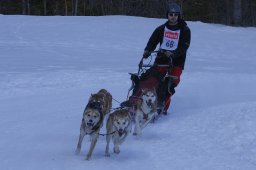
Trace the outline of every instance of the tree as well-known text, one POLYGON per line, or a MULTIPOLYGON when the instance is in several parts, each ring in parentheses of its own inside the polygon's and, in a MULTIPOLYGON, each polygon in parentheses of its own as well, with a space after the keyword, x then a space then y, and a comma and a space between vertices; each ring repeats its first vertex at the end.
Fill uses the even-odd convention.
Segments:
POLYGON ((30 2, 31 1, 27 0, 27 15, 30 15, 30 2))
POLYGON ((256 26, 256 0, 216 0, 212 1, 200 0, 0 0, 0 13, 8 15, 9 14, 38 15, 74 15, 72 16, 81 15, 86 15, 90 16, 101 15, 125 15, 149 17, 160 18, 165 18, 165 12, 167 3, 172 2, 176 2, 180 4, 183 12, 182 14, 185 20, 199 21, 211 23, 218 23, 230 25, 256 26))
POLYGON ((45 0, 43 0, 44 12, 45 17, 47 14, 47 1, 45 0))
POLYGON ((27 14, 27 4, 26 0, 22 0, 22 14, 25 15, 27 14))
POLYGON ((72 0, 72 15, 74 16, 78 15, 77 14, 78 0, 72 0))
POLYGON ((235 25, 241 25, 242 13, 241 0, 234 0, 234 4, 233 15, 233 21, 235 25))
POLYGON ((66 17, 68 12, 67 11, 68 6, 67 8, 67 0, 65 0, 65 13, 66 17))

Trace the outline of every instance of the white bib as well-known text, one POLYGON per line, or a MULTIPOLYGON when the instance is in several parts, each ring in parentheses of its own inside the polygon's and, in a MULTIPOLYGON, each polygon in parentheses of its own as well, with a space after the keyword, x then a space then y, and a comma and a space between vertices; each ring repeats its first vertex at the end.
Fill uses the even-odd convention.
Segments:
POLYGON ((160 49, 168 50, 171 51, 175 51, 173 50, 177 49, 179 40, 180 32, 180 30, 173 31, 168 29, 168 28, 165 27, 163 39, 163 41, 160 47, 160 49))

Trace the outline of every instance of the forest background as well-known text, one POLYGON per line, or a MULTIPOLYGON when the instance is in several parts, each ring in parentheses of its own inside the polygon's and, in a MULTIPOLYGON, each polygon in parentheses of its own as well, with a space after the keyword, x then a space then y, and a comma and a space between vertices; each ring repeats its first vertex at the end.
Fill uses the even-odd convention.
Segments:
POLYGON ((154 18, 165 18, 166 4, 170 2, 176 2, 181 5, 183 13, 182 13, 184 20, 195 21, 200 21, 208 23, 216 23, 237 26, 256 26, 256 0, 175 0, 104 0, 0 0, 0 14, 9 15, 27 15, 50 16, 58 15, 63 16, 91 16, 114 15, 140 16, 154 18))

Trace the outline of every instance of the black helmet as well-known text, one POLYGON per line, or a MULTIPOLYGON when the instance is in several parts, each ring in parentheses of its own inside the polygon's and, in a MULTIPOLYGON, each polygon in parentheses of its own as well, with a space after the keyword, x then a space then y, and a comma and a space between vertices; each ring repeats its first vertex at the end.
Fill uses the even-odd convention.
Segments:
POLYGON ((179 13, 180 14, 181 13, 181 9, 179 5, 175 3, 170 3, 169 5, 168 3, 167 10, 167 14, 170 13, 179 13))

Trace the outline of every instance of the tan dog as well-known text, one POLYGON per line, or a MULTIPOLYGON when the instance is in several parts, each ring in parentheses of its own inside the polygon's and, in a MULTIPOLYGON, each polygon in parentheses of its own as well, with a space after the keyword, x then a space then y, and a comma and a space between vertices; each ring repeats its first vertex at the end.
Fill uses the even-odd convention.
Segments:
POLYGON ((114 145, 114 153, 118 154, 120 151, 119 147, 125 140, 125 139, 130 131, 131 131, 131 119, 128 111, 124 109, 120 109, 118 110, 117 110, 111 114, 110 115, 107 121, 106 130, 107 128, 107 134, 106 139, 107 143, 105 152, 105 156, 110 156, 109 151, 109 145, 111 137, 112 137, 114 145))
POLYGON ((147 126, 148 123, 153 120, 154 117, 157 116, 156 107, 157 109, 157 94, 155 89, 151 90, 147 89, 142 89, 142 93, 140 99, 137 104, 137 107, 135 113, 135 126, 133 135, 140 136, 142 133, 142 129, 147 126))
POLYGON ((92 94, 85 109, 83 113, 82 123, 81 123, 79 140, 77 145, 76 154, 80 154, 82 142, 85 135, 90 135, 91 139, 91 144, 86 159, 90 160, 93 151, 97 142, 97 141, 99 134, 100 129, 103 125, 103 121, 105 116, 109 113, 112 106, 112 98, 111 94, 104 89, 101 89, 98 93, 94 94, 92 94))

